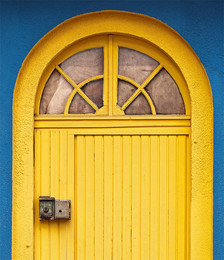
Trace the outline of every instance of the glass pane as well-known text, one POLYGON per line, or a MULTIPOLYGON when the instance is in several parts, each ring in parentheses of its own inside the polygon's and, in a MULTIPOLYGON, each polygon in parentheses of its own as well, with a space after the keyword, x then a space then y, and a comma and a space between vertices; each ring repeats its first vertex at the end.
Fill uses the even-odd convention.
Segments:
POLYGON ((136 87, 135 87, 131 84, 127 82, 120 80, 118 80, 118 86, 117 99, 117 103, 121 108, 127 100, 133 95, 136 90, 136 87))
POLYGON ((154 103, 157 115, 158 114, 185 114, 185 109, 184 102, 178 87, 173 79, 165 69, 162 69, 154 79, 147 85, 145 89, 147 93, 148 93, 154 103))
POLYGON ((130 115, 142 115, 151 114, 151 109, 148 102, 142 93, 137 96, 137 98, 124 110, 125 114, 130 115))
POLYGON ((69 114, 94 114, 95 112, 95 110, 77 93, 75 96, 74 96, 69 109, 69 114))
POLYGON ((157 61, 150 57, 142 53, 135 50, 122 47, 119 47, 119 52, 118 71, 119 75, 122 75, 127 77, 133 80, 139 84, 142 84, 149 76, 155 69, 159 64, 157 61))
POLYGON ((93 81, 87 84, 83 87, 81 89, 90 99, 90 100, 96 104, 98 108, 101 108, 103 105, 103 80, 96 80, 98 81, 93 81))
POLYGON ((85 80, 94 76, 101 75, 103 75, 104 67, 104 65, 103 48, 96 48, 92 49, 89 49, 75 54, 60 64, 61 69, 77 84, 78 84, 85 80))
POLYGON ((54 70, 47 82, 46 84, 41 98, 40 105, 39 113, 42 114, 63 114, 67 100, 73 89, 73 87, 66 81, 62 75, 55 70, 54 70))

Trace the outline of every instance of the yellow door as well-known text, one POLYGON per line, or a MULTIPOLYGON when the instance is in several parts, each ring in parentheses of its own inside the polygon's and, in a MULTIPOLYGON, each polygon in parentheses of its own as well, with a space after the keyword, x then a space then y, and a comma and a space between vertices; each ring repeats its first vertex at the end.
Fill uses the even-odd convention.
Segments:
MULTIPOLYGON (((35 226, 34 230, 35 246, 35 259, 70 260, 131 260, 166 260, 182 260, 189 259, 189 208, 190 173, 189 169, 190 157, 189 136, 190 130, 189 109, 186 103, 184 89, 176 90, 169 73, 177 71, 160 52, 157 56, 153 46, 149 47, 137 40, 130 40, 124 37, 110 36, 99 37, 93 48, 103 47, 104 70, 102 75, 91 75, 91 78, 75 84, 69 75, 69 70, 63 72, 63 66, 56 65, 57 70, 74 88, 64 106, 64 115, 40 115, 35 122, 35 226), (39 196, 53 196, 57 199, 71 200, 71 220, 39 221, 39 196), (102 106, 96 97, 84 89, 85 84, 103 79, 102 106), (89 113, 80 114, 81 102, 87 102, 81 107, 89 113), (149 59, 143 55, 153 55, 153 61, 149 59), (71 108, 79 112, 72 115, 71 108), (173 95, 176 103, 171 105, 173 95), (76 92, 81 96, 75 100, 76 92), (142 72, 142 80, 138 78, 142 72), (174 108, 169 107, 178 107, 176 113, 174 108), (181 97, 178 102, 178 92, 181 97), (168 86, 173 90, 167 91, 168 86)), ((178 86, 183 81, 177 72, 173 77, 178 86)), ((85 54, 85 43, 83 49, 77 48, 77 53, 85 54)), ((76 70, 83 69, 83 60, 79 66, 76 70)), ((44 102, 45 90, 40 102, 44 102)), ((86 43, 86 49, 90 48, 91 44, 86 43)), ((57 99, 56 106, 61 99, 57 99)))
POLYGON ((38 211, 36 211, 35 244, 35 253, 36 259, 141 259, 186 259, 188 234, 187 229, 187 181, 188 135, 76 135, 63 131, 37 130, 36 135, 36 161, 39 165, 36 169, 36 201, 39 195, 52 195, 59 199, 71 199, 71 221, 38 221, 38 211))

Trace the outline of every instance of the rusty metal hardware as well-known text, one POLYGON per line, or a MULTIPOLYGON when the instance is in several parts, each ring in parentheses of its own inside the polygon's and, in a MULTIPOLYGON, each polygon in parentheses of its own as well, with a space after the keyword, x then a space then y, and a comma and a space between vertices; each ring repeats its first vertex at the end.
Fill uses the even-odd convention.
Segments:
POLYGON ((70 215, 71 201, 69 200, 55 200, 55 198, 54 197, 46 196, 40 196, 39 199, 39 219, 42 220, 60 220, 58 219, 65 220, 70 220, 70 215))

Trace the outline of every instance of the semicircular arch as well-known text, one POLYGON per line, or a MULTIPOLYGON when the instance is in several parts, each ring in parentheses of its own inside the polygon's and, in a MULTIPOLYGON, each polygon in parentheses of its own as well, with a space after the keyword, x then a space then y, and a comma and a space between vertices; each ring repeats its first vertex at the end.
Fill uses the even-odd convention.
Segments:
POLYGON ((167 25, 156 19, 143 15, 117 11, 104 11, 82 15, 72 18, 57 26, 39 41, 29 53, 22 66, 17 79, 14 93, 13 108, 13 229, 13 240, 12 244, 13 252, 13 259, 33 259, 33 168, 34 162, 33 149, 34 115, 35 101, 40 81, 44 75, 50 75, 46 71, 52 69, 49 65, 58 57, 61 52, 68 50, 73 44, 89 37, 106 34, 129 35, 143 41, 148 42, 161 50, 172 59, 184 77, 189 95, 191 116, 191 188, 190 222, 191 228, 191 259, 212 259, 212 161, 213 155, 212 151, 213 131, 212 97, 210 84, 205 71, 199 59, 187 42, 176 32, 167 25), (23 239, 20 238, 23 233, 23 239))

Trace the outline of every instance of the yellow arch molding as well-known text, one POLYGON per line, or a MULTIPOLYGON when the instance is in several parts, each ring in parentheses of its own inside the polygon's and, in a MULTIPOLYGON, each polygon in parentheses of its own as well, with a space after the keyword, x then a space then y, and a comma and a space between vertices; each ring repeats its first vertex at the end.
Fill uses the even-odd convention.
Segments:
POLYGON ((213 155, 212 147, 213 137, 213 126, 212 97, 210 85, 205 71, 199 59, 189 45, 173 30, 165 24, 155 19, 142 15, 125 12, 111 11, 104 11, 78 16, 70 19, 59 25, 40 40, 31 51, 25 60, 19 73, 15 86, 13 108, 13 196, 12 259, 33 259, 34 244, 33 239, 33 208, 34 164, 33 145, 34 113, 35 99, 39 82, 45 68, 47 68, 51 60, 57 56, 59 50, 63 50, 75 42, 90 36, 102 34, 124 34, 143 39, 163 50, 177 65, 185 78, 189 91, 191 102, 191 174, 191 243, 190 260, 212 260, 212 177, 213 155))

